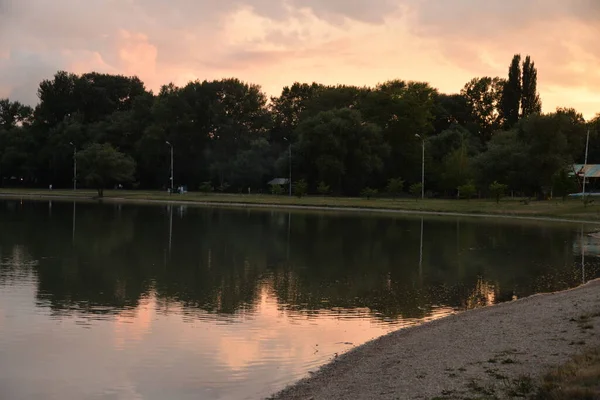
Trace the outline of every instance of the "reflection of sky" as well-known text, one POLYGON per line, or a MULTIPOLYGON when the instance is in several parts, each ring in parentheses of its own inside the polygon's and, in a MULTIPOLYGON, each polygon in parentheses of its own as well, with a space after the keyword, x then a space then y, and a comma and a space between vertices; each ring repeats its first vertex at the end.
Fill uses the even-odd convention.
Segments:
MULTIPOLYGON (((9 399, 42 397, 49 399, 79 398, 98 399, 162 399, 166 398, 249 399, 269 394, 300 378, 340 353, 397 328, 399 324, 387 324, 371 317, 365 309, 347 315, 322 311, 316 315, 305 315, 280 309, 268 286, 262 287, 257 305, 251 312, 239 312, 232 320, 195 310, 193 317, 177 303, 167 303, 151 294, 140 302, 138 308, 125 310, 117 315, 91 319, 84 315, 54 317, 47 308, 38 308, 35 304, 36 278, 30 275, 28 280, 2 287, 0 299, 0 389, 9 399)), ((438 309, 430 319, 442 316, 452 310, 438 309)), ((417 321, 403 321, 409 325, 417 321)))
MULTIPOLYGON (((409 271, 417 261, 419 231, 413 236, 392 236, 405 229, 423 229, 421 224, 400 225, 381 231, 380 237, 405 238, 404 250, 415 257, 384 258, 394 252, 377 241, 369 242, 361 249, 359 240, 335 243, 345 256, 355 251, 359 262, 353 263, 342 257, 343 269, 308 270, 304 277, 316 275, 306 286, 300 286, 302 269, 263 271, 239 281, 252 287, 251 302, 213 308, 227 310, 227 314, 211 313, 165 297, 177 292, 159 291, 160 284, 145 286, 135 293, 135 301, 123 301, 127 296, 127 285, 139 283, 135 274, 128 280, 107 273, 105 285, 87 285, 88 264, 79 262, 73 279, 68 273, 48 274, 54 268, 62 268, 61 258, 50 251, 29 254, 25 245, 0 246, 0 397, 13 398, 161 399, 165 398, 252 399, 275 392, 343 352, 394 329, 424 321, 405 317, 426 315, 425 320, 436 319, 454 311, 447 304, 463 309, 489 305, 519 293, 519 284, 532 286, 520 291, 529 294, 541 287, 547 278, 555 289, 554 269, 548 269, 548 277, 541 276, 547 268, 534 269, 533 276, 518 273, 537 262, 549 263, 552 256, 544 246, 518 248, 513 241, 495 242, 510 235, 498 235, 494 229, 469 230, 473 224, 462 227, 456 222, 456 237, 448 240, 450 246, 441 246, 438 241, 449 239, 435 224, 425 234, 425 254, 419 274, 401 274, 402 269, 382 267, 406 264, 409 271), (98 290, 105 290, 103 308, 88 305, 98 290), (64 293, 41 284, 56 279, 54 288, 68 287, 64 293), (346 273, 348 281, 334 282, 337 275, 346 273), (442 295, 429 297, 427 290, 439 290, 442 295), (489 236, 489 241, 474 240, 483 233, 489 236), (365 254, 384 254, 383 261, 365 254), (526 277, 516 285, 512 275, 526 277), (112 295, 119 298, 118 306, 111 305, 112 295), (352 295, 372 296, 368 302, 352 295), (365 272, 360 263, 372 268, 371 274, 365 272), (48 263, 47 257, 57 257, 58 263, 48 263), (320 291, 321 284, 334 285, 327 290, 320 291), (139 293, 146 293, 138 303, 139 293)), ((114 250, 124 240, 113 232, 127 232, 126 238, 133 239, 133 225, 115 223, 107 227, 105 238, 98 233, 98 220, 91 220, 94 229, 81 230, 89 235, 96 251, 114 250)), ((312 256, 302 260, 306 265, 325 258, 330 262, 338 257, 335 249, 311 246, 324 236, 309 239, 312 256)), ((208 269, 218 268, 217 253, 207 246, 208 269)), ((243 290, 230 284, 222 284, 217 302, 222 301, 227 290, 243 290)), ((568 244, 556 252, 569 262, 573 261, 568 244)), ((535 229, 526 244, 549 238, 535 229)), ((188 296, 177 297, 194 305, 198 292, 190 290, 188 296)), ((263 252, 259 246, 258 264, 267 265, 264 255, 270 242, 263 252)), ((244 257, 243 273, 253 272, 251 263, 244 257)), ((178 250, 184 253, 195 244, 186 240, 178 250)), ((249 229, 237 235, 253 235, 261 232, 249 229)), ((31 233, 24 230, 22 241, 27 242, 31 233)), ((167 277, 176 277, 183 269, 172 271, 167 277)), ((193 265, 182 256, 180 265, 193 265)), ((290 221, 283 215, 283 226, 290 221)), ((91 248, 86 241, 85 252, 91 248)), ((118 259, 106 258, 105 263, 118 259)))

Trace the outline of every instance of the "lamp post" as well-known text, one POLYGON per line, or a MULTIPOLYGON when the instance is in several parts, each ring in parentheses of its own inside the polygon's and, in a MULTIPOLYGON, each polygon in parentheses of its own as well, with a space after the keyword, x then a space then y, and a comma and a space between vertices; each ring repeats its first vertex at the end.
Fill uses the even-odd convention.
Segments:
POLYGON ((583 179, 583 195, 582 197, 585 205, 586 203, 587 205, 585 197, 586 189, 586 168, 588 157, 589 141, 590 131, 588 128, 587 134, 586 147, 585 152, 584 165, 582 169, 583 179))
POLYGON ((171 194, 173 193, 174 187, 174 162, 173 149, 173 145, 168 141, 164 142, 170 147, 170 182, 171 194))
POLYGON ((77 151, 76 147, 73 142, 70 142, 70 144, 73 148, 73 190, 76 190, 77 188, 77 160, 76 162, 77 151))
POLYGON ((422 199, 424 199, 425 179, 425 138, 423 137, 419 134, 415 134, 415 137, 421 139, 422 141, 422 182, 421 180, 422 186, 422 191, 421 195, 422 199))
POLYGON ((284 137, 284 140, 289 143, 288 149, 289 169, 289 183, 288 181, 289 187, 289 195, 291 198, 292 194, 292 152, 291 143, 287 137, 284 137))

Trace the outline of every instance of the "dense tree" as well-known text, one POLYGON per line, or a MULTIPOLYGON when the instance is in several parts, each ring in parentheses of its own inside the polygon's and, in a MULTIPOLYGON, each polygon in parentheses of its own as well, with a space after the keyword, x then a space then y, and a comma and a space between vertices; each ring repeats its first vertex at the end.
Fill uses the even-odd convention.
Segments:
MULTIPOLYGON (((489 193, 489 187, 495 180, 506 184, 515 193, 547 195, 553 189, 558 195, 562 171, 574 162, 583 163, 587 129, 590 130, 589 163, 600 163, 600 117, 588 122, 574 109, 557 109, 555 113, 542 114, 537 85, 537 70, 532 58, 516 55, 512 61, 507 79, 487 77, 471 79, 458 94, 442 94, 426 83, 391 80, 372 87, 294 83, 269 102, 259 86, 233 79, 191 82, 181 87, 171 84, 164 85, 156 95, 146 89, 138 78, 92 72, 80 75, 59 71, 52 78, 41 82, 38 90, 39 104, 34 108, 6 99, 0 99, 0 185, 71 187, 74 151, 86 154, 84 149, 111 149, 136 163, 133 186, 142 188, 165 189, 169 186, 171 147, 174 155, 174 178, 176 185, 187 185, 190 190, 253 191, 268 190, 267 182, 275 177, 287 177, 291 169, 295 181, 305 179, 310 193, 357 195, 365 188, 396 194, 398 186, 394 179, 402 175, 408 189, 421 182, 422 144, 426 146, 425 156, 427 192, 434 196, 454 196, 473 181, 480 192, 489 193)), ((105 185, 115 183, 111 177, 105 185)))
POLYGON ((8 99, 0 99, 0 127, 7 131, 17 126, 30 125, 33 114, 33 110, 31 107, 24 105, 19 102, 12 102, 8 99))
POLYGON ((523 63, 522 72, 522 83, 521 106, 521 117, 526 117, 532 114, 541 113, 542 107, 540 97, 537 91, 537 70, 534 63, 528 55, 523 63))
POLYGON ((521 101, 523 90, 523 78, 521 70, 521 55, 516 53, 509 67, 508 79, 505 83, 502 91, 501 108, 501 113, 504 120, 505 127, 510 128, 514 126, 519 121, 521 101))
POLYGON ((489 141, 495 131, 501 128, 501 114, 499 109, 502 99, 503 89, 505 85, 505 81, 500 78, 483 77, 481 78, 475 78, 466 84, 461 91, 461 95, 466 99, 468 107, 471 111, 473 121, 478 125, 477 134, 482 143, 489 141))
POLYGON ((359 111, 346 109, 323 112, 300 123, 297 129, 299 140, 297 152, 301 158, 306 177, 312 182, 318 182, 323 181, 339 193, 358 194, 366 184, 370 176, 383 168, 383 160, 389 155, 389 148, 384 141, 379 127, 371 123, 365 123, 359 111))
POLYGON ((77 160, 79 167, 79 175, 84 181, 88 185, 97 189, 99 197, 103 197, 103 192, 105 188, 114 183, 127 183, 133 180, 135 172, 135 163, 131 157, 117 151, 110 144, 92 144, 77 154, 77 160))

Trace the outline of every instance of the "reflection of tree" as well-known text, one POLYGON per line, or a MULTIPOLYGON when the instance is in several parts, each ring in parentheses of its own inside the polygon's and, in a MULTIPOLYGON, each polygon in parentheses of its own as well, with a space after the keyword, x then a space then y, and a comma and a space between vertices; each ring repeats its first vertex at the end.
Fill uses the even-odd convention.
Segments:
MULTIPOLYGON (((37 264, 28 264, 38 275, 38 297, 57 312, 112 313, 135 305, 153 289, 160 303, 179 302, 190 316, 200 312, 231 314, 256 307, 261 287, 267 285, 282 307, 294 312, 312 312, 323 309, 367 308, 380 319, 420 318, 430 315, 436 307, 468 308, 524 296, 542 290, 556 290, 577 284, 579 277, 574 268, 573 241, 578 240, 577 231, 570 226, 495 220, 465 220, 429 218, 424 222, 423 273, 419 273, 420 218, 311 213, 189 208, 183 214, 176 206, 173 215, 172 247, 169 252, 169 216, 167 207, 102 205, 81 203, 77 205, 76 230, 72 241, 72 204, 54 202, 51 215, 47 203, 0 202, 0 257, 20 245, 37 264)), ((600 273, 597 264, 588 261, 587 270, 590 277, 600 273)))
POLYGON ((497 288, 492 284, 486 282, 481 279, 479 279, 473 292, 467 299, 465 306, 465 308, 470 309, 482 307, 492 305, 496 303, 496 298, 497 288))

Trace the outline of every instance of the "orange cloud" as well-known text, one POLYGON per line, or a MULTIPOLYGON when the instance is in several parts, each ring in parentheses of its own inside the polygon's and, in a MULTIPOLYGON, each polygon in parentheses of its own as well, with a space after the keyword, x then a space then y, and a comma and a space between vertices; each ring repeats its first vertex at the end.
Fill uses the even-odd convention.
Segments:
POLYGON ((153 91, 167 83, 183 84, 192 79, 216 79, 233 76, 259 84, 271 95, 278 95, 282 88, 296 81, 369 85, 395 78, 426 81, 446 92, 457 92, 473 76, 505 76, 513 53, 532 54, 539 71, 539 86, 545 111, 551 111, 558 106, 575 106, 589 118, 600 110, 596 94, 600 91, 600 50, 596 40, 600 27, 600 4, 594 0, 489 0, 482 2, 467 0, 327 0, 242 0, 238 2, 215 2, 211 0, 174 0, 167 6, 160 0, 118 2, 97 0, 88 8, 77 6, 66 0, 58 0, 50 6, 40 0, 25 2, 6 0, 10 4, 8 15, 1 21, 0 50, 0 95, 18 96, 17 100, 35 102, 36 79, 49 77, 58 69, 65 68, 80 72, 89 67, 105 72, 139 75, 153 91))

